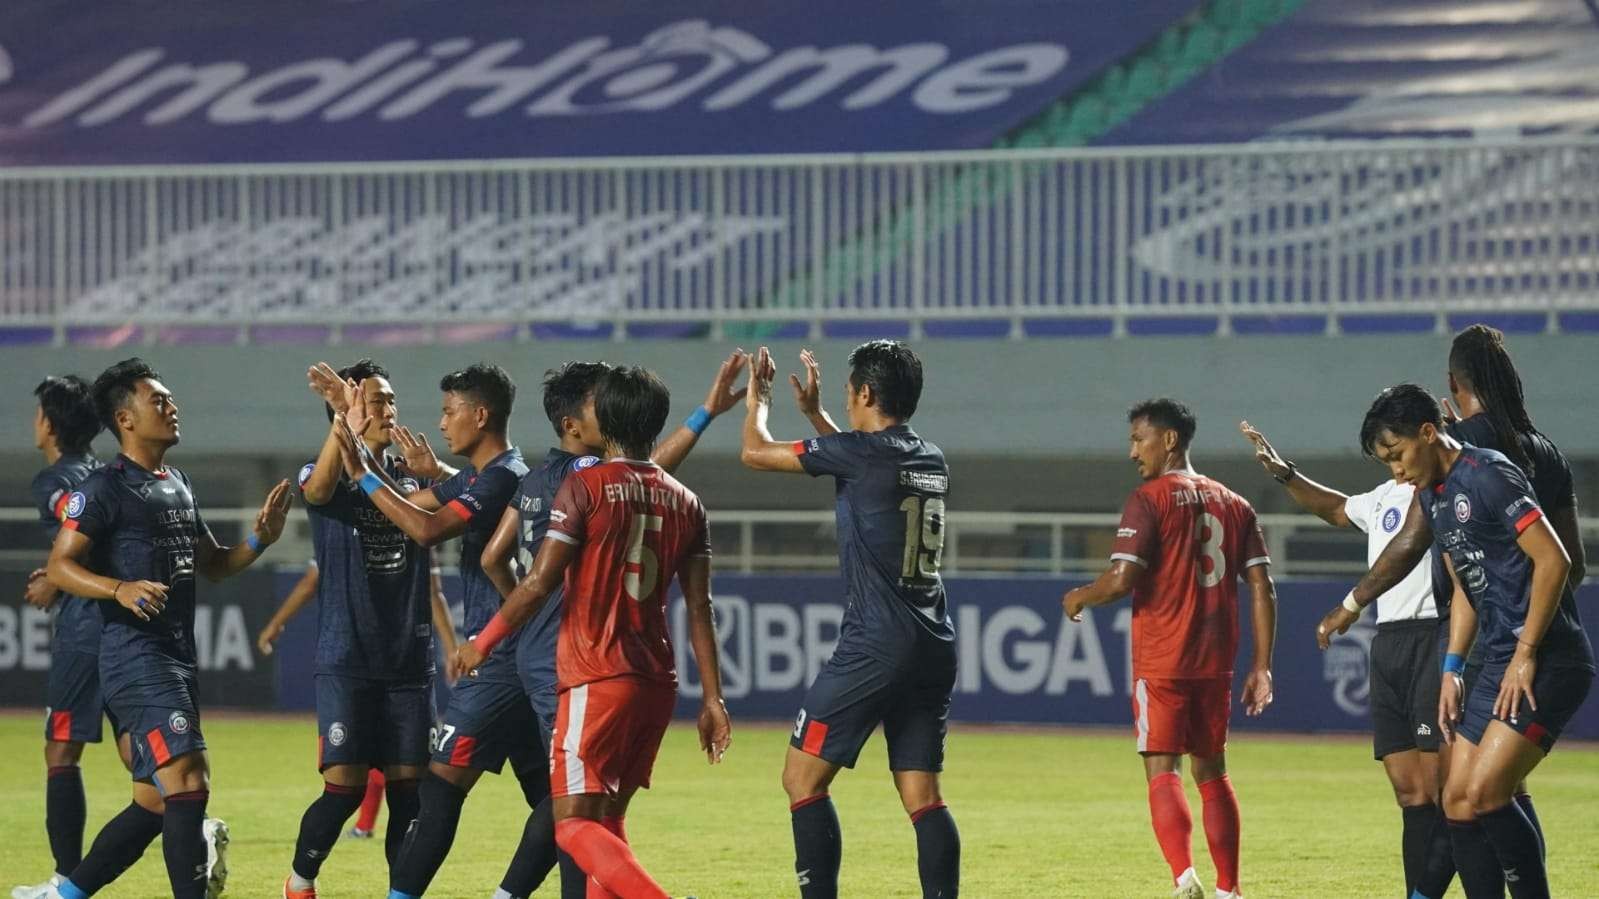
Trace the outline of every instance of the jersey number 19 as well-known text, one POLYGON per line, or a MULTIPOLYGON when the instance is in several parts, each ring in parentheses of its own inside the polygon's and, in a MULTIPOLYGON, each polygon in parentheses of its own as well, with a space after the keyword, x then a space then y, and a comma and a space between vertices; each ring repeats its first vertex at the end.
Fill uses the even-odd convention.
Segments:
POLYGON ((924 497, 913 495, 907 497, 900 506, 906 517, 906 532, 901 576, 903 581, 922 583, 936 580, 939 576, 945 533, 945 500, 939 497, 924 497))

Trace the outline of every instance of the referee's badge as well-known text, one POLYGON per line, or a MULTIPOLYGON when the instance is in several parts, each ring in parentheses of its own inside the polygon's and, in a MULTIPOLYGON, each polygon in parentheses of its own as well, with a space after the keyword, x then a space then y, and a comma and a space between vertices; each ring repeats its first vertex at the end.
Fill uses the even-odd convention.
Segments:
POLYGON ((1384 512, 1382 517, 1381 524, 1384 531, 1388 533, 1392 533, 1399 527, 1401 516, 1400 510, 1396 507, 1391 507, 1384 512))

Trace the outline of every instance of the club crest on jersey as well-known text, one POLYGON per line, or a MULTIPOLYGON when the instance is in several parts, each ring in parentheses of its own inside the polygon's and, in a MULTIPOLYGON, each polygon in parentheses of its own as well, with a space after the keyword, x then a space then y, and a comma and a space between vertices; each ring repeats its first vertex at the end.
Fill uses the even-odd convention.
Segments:
POLYGON ((339 746, 343 745, 347 738, 347 727, 341 722, 336 721, 331 724, 328 730, 327 738, 329 743, 334 746, 339 746))
POLYGON ((1454 510, 1457 520, 1462 523, 1469 521, 1471 517, 1471 506, 1469 500, 1465 494, 1459 493, 1454 498, 1454 510))
POLYGON ((600 463, 600 459, 592 454, 578 458, 574 463, 574 470, 583 470, 594 466, 600 463))
POLYGON ((1393 533, 1399 526, 1401 517, 1401 513, 1397 507, 1391 507, 1384 512, 1382 517, 1381 524, 1384 531, 1388 533, 1393 533))
POLYGON ((302 487, 307 481, 314 471, 315 467, 315 463, 307 463, 300 469, 297 480, 298 485, 302 487))
POLYGON ((182 734, 188 732, 190 725, 189 719, 181 712, 174 711, 169 718, 168 725, 170 731, 176 734, 182 734))
POLYGON ((75 519, 79 518, 85 509, 87 500, 85 494, 81 492, 73 492, 69 498, 66 509, 66 514, 68 518, 75 519))

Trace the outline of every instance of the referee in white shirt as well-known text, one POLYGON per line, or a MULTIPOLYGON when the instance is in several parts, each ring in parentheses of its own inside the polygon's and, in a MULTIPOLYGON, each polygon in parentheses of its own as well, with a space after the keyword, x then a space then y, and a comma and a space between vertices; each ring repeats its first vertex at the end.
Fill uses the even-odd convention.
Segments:
MULTIPOLYGON (((1382 763, 1404 817, 1401 845, 1407 896, 1442 897, 1455 872, 1450 841, 1439 801, 1447 754, 1439 752, 1438 705, 1442 658, 1448 635, 1449 590, 1434 590, 1430 552, 1428 559, 1415 566, 1399 584, 1376 599, 1378 631, 1370 653, 1370 689, 1374 757, 1382 763)), ((1241 431, 1254 444, 1258 461, 1300 507, 1336 527, 1353 527, 1367 534, 1368 565, 1375 561, 1402 526, 1411 507, 1415 487, 1390 480, 1365 493, 1349 496, 1308 479, 1290 462, 1284 461, 1262 434, 1243 421, 1241 431)), ((1360 607, 1347 599, 1318 626, 1318 644, 1326 650, 1332 636, 1359 617, 1360 607)))

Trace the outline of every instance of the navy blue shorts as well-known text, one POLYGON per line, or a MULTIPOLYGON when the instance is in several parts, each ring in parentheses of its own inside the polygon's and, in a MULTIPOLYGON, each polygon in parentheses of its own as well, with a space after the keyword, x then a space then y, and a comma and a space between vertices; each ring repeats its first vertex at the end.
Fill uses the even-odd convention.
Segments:
POLYGON ((421 766, 427 763, 430 753, 430 734, 435 722, 431 682, 392 682, 337 675, 317 675, 315 679, 318 722, 318 771, 337 765, 357 765, 380 768, 391 766, 421 766))
POLYGON ((201 729, 194 677, 187 675, 174 675, 120 690, 107 699, 107 711, 118 724, 119 732, 129 734, 132 745, 132 777, 136 782, 153 779, 156 771, 178 757, 206 749, 206 744, 201 729))
MULTIPOLYGON (((1533 695, 1537 702, 1537 710, 1531 709, 1523 696, 1518 715, 1514 721, 1502 719, 1503 723, 1539 746, 1546 754, 1551 750, 1564 728, 1585 700, 1595 676, 1593 671, 1584 668, 1555 664, 1541 659, 1533 683, 1533 695)), ((1493 710, 1508 663, 1484 664, 1469 687, 1458 732, 1473 744, 1479 744, 1490 722, 1494 720, 1493 710)))
POLYGON ((791 746, 836 765, 853 768, 862 747, 880 722, 883 726, 891 771, 942 771, 950 700, 956 676, 955 647, 949 643, 928 640, 910 663, 897 667, 841 642, 805 695, 791 738, 791 746))
MULTIPOLYGON (((98 656, 94 654, 58 650, 52 652, 47 688, 46 741, 96 743, 103 741, 102 713, 109 717, 100 688, 98 656)), ((111 718, 113 735, 119 732, 116 720, 111 718)))
POLYGON ((508 758, 519 775, 534 769, 547 769, 548 761, 534 711, 521 684, 517 682, 486 681, 467 677, 457 681, 433 742, 432 761, 453 766, 499 773, 508 758))

